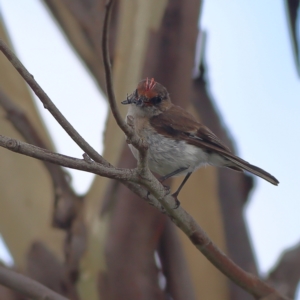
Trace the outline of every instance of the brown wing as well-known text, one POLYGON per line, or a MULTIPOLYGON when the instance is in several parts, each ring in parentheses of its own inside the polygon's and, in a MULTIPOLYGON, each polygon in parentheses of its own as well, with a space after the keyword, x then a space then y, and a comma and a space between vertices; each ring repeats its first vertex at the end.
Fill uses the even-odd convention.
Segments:
POLYGON ((161 114, 153 117, 150 119, 150 123, 158 132, 167 136, 171 138, 178 139, 183 139, 187 142, 196 146, 201 147, 208 148, 208 150, 214 150, 221 149, 226 152, 231 152, 229 148, 224 145, 216 135, 205 126, 200 123, 189 113, 180 107, 173 105, 173 106, 161 114))
POLYGON ((196 121, 193 116, 178 106, 172 106, 169 110, 165 111, 161 114, 153 117, 150 119, 150 123, 158 132, 176 140, 184 140, 188 143, 209 151, 215 152, 225 157, 228 161, 227 167, 238 171, 242 170, 246 170, 266 180, 275 185, 278 185, 279 181, 272 175, 262 169, 250 164, 244 160, 233 154, 231 152, 208 128, 196 121))

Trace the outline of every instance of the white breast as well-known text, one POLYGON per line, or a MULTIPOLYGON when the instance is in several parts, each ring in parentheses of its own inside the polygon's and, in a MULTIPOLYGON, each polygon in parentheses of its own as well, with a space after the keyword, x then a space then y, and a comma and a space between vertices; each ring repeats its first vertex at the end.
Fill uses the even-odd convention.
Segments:
MULTIPOLYGON (((219 155, 215 154, 209 154, 198 147, 188 144, 184 141, 180 141, 166 137, 154 131, 149 124, 149 119, 147 116, 137 114, 135 106, 129 110, 128 115, 134 115, 135 132, 142 138, 146 139, 149 147, 148 153, 149 155, 149 160, 148 162, 150 170, 162 176, 169 174, 181 168, 185 168, 187 169, 176 176, 183 175, 193 171, 205 165, 210 165, 221 166, 225 164, 225 159, 219 155)), ((136 159, 138 158, 138 152, 132 145, 128 145, 136 159)))
MULTIPOLYGON (((144 132, 144 134, 147 138, 147 142, 149 146, 149 160, 148 162, 150 170, 162 176, 166 175, 181 168, 188 168, 179 174, 177 175, 183 175, 193 171, 202 166, 207 164, 209 159, 208 154, 201 149, 195 146, 187 144, 185 141, 179 141, 164 137, 162 135, 150 132, 144 132)), ((129 145, 131 150, 137 159, 138 151, 131 145, 129 145)))

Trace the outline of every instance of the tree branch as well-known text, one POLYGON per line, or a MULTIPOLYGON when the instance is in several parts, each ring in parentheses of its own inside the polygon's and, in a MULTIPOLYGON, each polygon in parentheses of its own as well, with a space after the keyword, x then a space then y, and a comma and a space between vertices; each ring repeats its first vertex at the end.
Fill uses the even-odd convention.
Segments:
POLYGON ((116 121, 118 125, 125 134, 134 147, 139 150, 140 156, 142 156, 141 160, 144 162, 147 160, 143 159, 147 156, 147 146, 144 141, 137 137, 131 127, 126 124, 119 112, 117 106, 114 92, 113 88, 113 84, 109 51, 108 40, 109 42, 108 31, 109 25, 112 8, 114 1, 110 0, 106 5, 106 11, 104 19, 103 31, 102 38, 102 49, 104 66, 106 78, 106 86, 108 98, 111 110, 116 121))
POLYGON ((133 170, 115 168, 104 166, 100 164, 93 161, 88 162, 84 159, 80 159, 60 154, 23 142, 7 137, 0 135, 0 146, 9 149, 9 150, 42 160, 59 165, 69 168, 80 170, 96 174, 102 176, 114 179, 121 179, 126 180, 139 181, 138 177, 133 170))
POLYGON ((64 129, 80 148, 84 151, 94 160, 106 166, 111 166, 96 150, 92 148, 67 120, 57 108, 48 96, 35 80, 33 76, 28 71, 15 55, 8 47, 4 42, 4 41, 0 39, 0 49, 3 53, 24 79, 28 84, 43 104, 45 108, 49 110, 49 111, 57 121, 64 129))
POLYGON ((43 285, 32 279, 21 274, 19 274, 6 268, 0 266, 0 284, 19 292, 23 294, 31 299, 38 300, 44 299, 51 300, 68 300, 68 299, 60 295, 43 285))

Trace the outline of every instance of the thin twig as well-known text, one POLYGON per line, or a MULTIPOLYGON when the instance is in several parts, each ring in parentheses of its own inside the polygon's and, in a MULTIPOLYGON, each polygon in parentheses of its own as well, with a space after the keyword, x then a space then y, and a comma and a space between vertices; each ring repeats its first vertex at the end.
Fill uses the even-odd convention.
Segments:
POLYGON ((120 114, 117 106, 113 86, 111 66, 109 55, 108 44, 108 29, 112 8, 113 2, 115 1, 110 0, 106 5, 106 11, 104 19, 103 31, 102 40, 102 52, 106 78, 106 86, 108 98, 110 105, 111 110, 116 121, 118 125, 129 138, 133 135, 132 131, 127 125, 120 114))
POLYGON ((49 110, 49 111, 57 121, 64 129, 80 148, 90 156, 94 160, 106 166, 111 166, 95 149, 93 149, 75 129, 67 120, 63 115, 57 108, 48 96, 35 80, 34 78, 27 70, 24 66, 15 55, 8 47, 4 42, 4 41, 0 39, 0 49, 3 53, 16 69, 28 84, 43 104, 45 108, 49 110))
POLYGON ((0 266, 0 284, 19 292, 23 294, 27 297, 31 299, 42 300, 40 299, 55 300, 69 300, 43 285, 32 279, 21 274, 19 274, 6 268, 0 266))
POLYGON ((84 171, 96 174, 102 176, 114 179, 120 179, 137 181, 139 179, 135 175, 133 170, 117 168, 107 167, 93 161, 88 163, 84 159, 80 159, 60 154, 23 142, 7 137, 0 135, 0 146, 9 149, 9 150, 42 160, 59 165, 70 168, 84 171))
POLYGON ((103 60, 106 78, 106 86, 108 99, 112 113, 118 125, 121 129, 126 135, 132 144, 136 148, 138 149, 141 155, 145 156, 147 151, 147 146, 144 141, 143 141, 137 137, 131 127, 126 124, 126 123, 120 114, 117 106, 113 86, 110 58, 109 55, 108 43, 109 39, 108 35, 109 29, 108 31, 111 13, 114 0, 110 0, 106 5, 106 11, 104 19, 103 31, 102 38, 102 46, 103 60))
MULTIPOLYGON (((18 153, 44 161, 69 168, 84 171, 108 178, 119 180, 131 190, 136 193, 152 205, 153 205, 160 209, 160 203, 153 197, 147 197, 148 194, 146 190, 141 188, 139 185, 141 182, 141 178, 136 169, 125 169, 121 168, 107 167, 93 161, 88 162, 84 159, 80 159, 60 154, 14 139, 1 135, 0 136, 0 146, 14 152, 18 153)), ((154 186, 157 191, 164 192, 163 188, 161 189, 154 186)), ((165 194, 159 194, 163 197, 165 194)))

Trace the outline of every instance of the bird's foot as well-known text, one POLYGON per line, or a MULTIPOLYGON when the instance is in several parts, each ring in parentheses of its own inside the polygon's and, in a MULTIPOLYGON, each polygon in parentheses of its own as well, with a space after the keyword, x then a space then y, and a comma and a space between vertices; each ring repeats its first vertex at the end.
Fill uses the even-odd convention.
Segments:
MULTIPOLYGON (((178 192, 177 190, 174 194, 172 194, 173 199, 174 197, 175 203, 174 209, 176 209, 180 206, 180 202, 177 197, 179 193, 178 192)), ((171 190, 170 191, 170 187, 162 184, 165 190, 165 196, 169 195, 171 190)), ((149 197, 151 193, 148 190, 147 192, 147 199, 150 200, 149 197)))
POLYGON ((173 194, 172 195, 173 199, 174 197, 175 203, 174 209, 176 209, 180 206, 180 202, 177 197, 178 195, 178 193, 176 192, 173 194))

